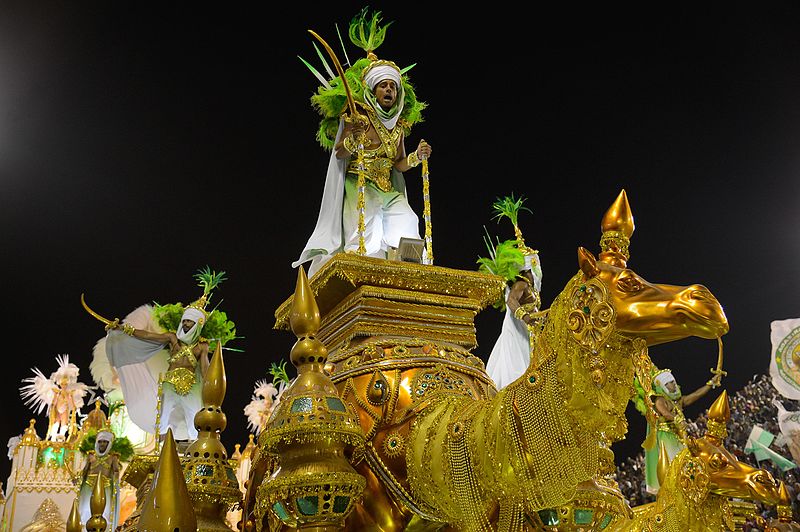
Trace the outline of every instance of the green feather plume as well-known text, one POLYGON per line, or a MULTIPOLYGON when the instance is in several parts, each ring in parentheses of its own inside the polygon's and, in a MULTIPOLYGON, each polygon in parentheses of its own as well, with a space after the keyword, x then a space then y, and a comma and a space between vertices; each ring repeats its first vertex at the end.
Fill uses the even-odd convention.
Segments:
MULTIPOLYGON (((507 240, 500 243, 499 238, 496 244, 492 243, 491 238, 486 235, 484 240, 488 253, 488 257, 479 257, 477 261, 479 271, 503 277, 508 282, 512 282, 519 278, 522 270, 525 264, 525 260, 524 256, 517 246, 517 240, 507 240)), ((505 298, 501 297, 499 300, 493 303, 493 307, 504 312, 505 308, 505 298)))
POLYGON ((349 25, 349 38, 353 44, 369 53, 375 51, 384 41, 387 29, 393 22, 381 26, 382 17, 380 11, 376 11, 369 15, 368 11, 368 7, 364 7, 351 21, 349 25))
POLYGON ((494 214, 493 219, 496 219, 498 222, 505 217, 509 219, 516 229, 518 226, 518 216, 521 211, 533 212, 522 205, 527 200, 522 196, 515 198, 513 193, 509 196, 499 198, 493 203, 492 207, 494 214))
POLYGON ((286 361, 282 360, 279 364, 274 362, 270 364, 269 372, 273 378, 273 383, 278 383, 283 382, 288 385, 290 383, 290 379, 286 370, 286 361))
POLYGON ((219 272, 215 272, 207 266, 201 269, 193 276, 198 282, 198 286, 203 287, 204 291, 204 295, 208 296, 211 292, 214 289, 227 279, 224 271, 219 272))

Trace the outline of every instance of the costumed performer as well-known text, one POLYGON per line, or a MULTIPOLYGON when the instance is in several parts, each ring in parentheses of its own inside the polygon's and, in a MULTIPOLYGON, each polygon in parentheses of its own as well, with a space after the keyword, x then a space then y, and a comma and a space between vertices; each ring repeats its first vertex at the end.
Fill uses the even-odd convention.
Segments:
POLYGON ((404 141, 412 125, 422 120, 421 113, 426 104, 418 100, 406 74, 409 68, 401 69, 393 61, 379 60, 373 51, 383 42, 388 24, 382 27, 380 11, 368 17, 366 8, 350 21, 349 34, 351 42, 367 52, 367 57, 359 60, 336 78, 326 63, 331 79, 327 80, 309 64, 305 62, 322 84, 310 101, 323 117, 317 135, 320 145, 331 152, 317 225, 293 268, 311 260, 308 272, 310 277, 332 256, 340 251, 359 252, 360 244, 359 224, 360 220, 358 174, 362 171, 365 179, 363 191, 363 254, 386 259, 389 248, 397 248, 401 237, 420 239, 419 219, 408 203, 403 173, 431 156, 431 146, 422 139, 414 151, 407 155, 404 141))
POLYGON ((128 323, 106 320, 95 313, 84 303, 84 307, 93 315, 107 324, 106 350, 110 364, 116 372, 130 419, 143 430, 164 436, 170 427, 176 440, 196 440, 198 432, 194 425, 194 416, 202 407, 202 383, 209 364, 208 352, 219 342, 223 344, 235 337, 235 326, 220 309, 206 310, 212 291, 225 279, 224 272, 215 273, 207 267, 194 276, 204 291, 198 300, 184 307, 181 303, 153 306, 153 312, 156 320, 165 332, 155 332, 139 329, 128 323), (159 356, 161 369, 155 373, 148 361, 159 356))
POLYGON ((77 432, 76 415, 84 405, 84 397, 90 388, 85 384, 78 381, 79 368, 69 361, 69 355, 65 354, 56 356, 58 367, 48 378, 37 368, 31 368, 35 376, 23 379, 23 383, 29 383, 20 387, 21 397, 25 402, 37 415, 46 409, 49 421, 46 439, 52 441, 66 441, 77 432))
MULTIPOLYGON (((657 494, 660 486, 657 476, 657 470, 660 448, 663 443, 670 459, 674 459, 677 454, 686 447, 684 442, 685 434, 685 419, 683 409, 692 404, 720 385, 722 374, 717 372, 706 384, 689 394, 683 395, 680 387, 670 369, 659 369, 654 367, 652 374, 652 402, 655 412, 655 425, 656 435, 654 444, 645 444, 645 487, 647 492, 653 495, 657 494)), ((635 377, 634 384, 636 391, 634 399, 637 410, 646 415, 646 408, 644 398, 644 389, 635 377)), ((648 422, 646 441, 651 440, 653 428, 648 422)))
POLYGON ((486 243, 490 256, 478 258, 479 270, 501 276, 507 281, 503 299, 494 306, 505 311, 501 332, 493 347, 487 363, 486 370, 499 390, 511 383, 524 374, 530 363, 530 358, 536 335, 538 322, 537 314, 541 305, 540 295, 542 274, 538 251, 526 246, 518 225, 518 215, 521 210, 530 210, 522 206, 526 198, 515 199, 513 195, 494 202, 495 219, 506 217, 512 222, 517 239, 497 243, 494 247, 488 239, 486 243))
POLYGON ((79 486, 78 504, 81 522, 84 525, 92 516, 90 502, 93 490, 98 478, 98 474, 102 474, 105 490, 105 507, 102 515, 107 521, 109 530, 115 530, 119 523, 121 498, 119 480, 121 469, 121 461, 128 461, 133 453, 133 449, 129 441, 124 438, 117 439, 107 424, 101 431, 87 435, 81 443, 81 450, 86 456, 86 460, 83 470, 78 478, 79 486))

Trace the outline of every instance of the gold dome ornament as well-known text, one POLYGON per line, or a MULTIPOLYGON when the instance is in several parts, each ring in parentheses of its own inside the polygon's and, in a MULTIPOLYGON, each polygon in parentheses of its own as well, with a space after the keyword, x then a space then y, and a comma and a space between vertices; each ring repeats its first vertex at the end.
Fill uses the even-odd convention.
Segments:
POLYGON ((727 424, 730 418, 730 408, 727 393, 724 389, 708 410, 707 417, 708 417, 706 435, 712 442, 719 444, 728 437, 727 424))
POLYGON ((259 450, 278 456, 279 465, 269 478, 259 486, 256 495, 256 530, 263 530, 265 519, 275 517, 288 526, 301 529, 314 527, 318 530, 341 530, 347 516, 363 493, 366 481, 347 461, 354 449, 364 447, 365 436, 355 415, 341 399, 333 383, 323 370, 327 357, 327 349, 315 336, 320 324, 320 315, 304 269, 300 267, 289 320, 293 332, 298 339, 291 351, 290 359, 297 369, 299 375, 284 392, 276 409, 259 437, 259 450))
POLYGON ((172 430, 168 429, 158 462, 155 469, 151 486, 143 504, 138 525, 138 532, 195 532, 197 528, 197 520, 191 503, 178 456, 172 430))

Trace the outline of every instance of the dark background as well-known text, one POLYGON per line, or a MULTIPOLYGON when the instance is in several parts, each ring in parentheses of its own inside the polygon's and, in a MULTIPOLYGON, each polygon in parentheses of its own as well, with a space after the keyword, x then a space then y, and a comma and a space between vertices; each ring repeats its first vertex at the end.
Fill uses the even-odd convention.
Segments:
MULTIPOLYGON (((2 2, 0 8, 0 244, 5 341, 0 420, 1 440, 21 433, 31 415, 19 397, 20 382, 36 366, 49 375, 62 352, 81 367, 80 379, 90 385, 91 350, 104 329, 79 306, 81 292, 102 315, 122 317, 144 302, 190 302, 200 294, 191 275, 206 264, 229 275, 215 295, 244 338, 235 343, 246 352, 226 354, 228 428, 221 437, 229 450, 248 439, 243 409, 257 379, 265 377, 270 362, 286 358, 295 339, 289 332, 273 330, 274 310, 292 293, 297 273, 291 267, 315 225, 328 156, 314 140, 318 117, 308 100, 318 84, 296 55, 318 64, 307 29, 313 29, 337 45, 335 22, 343 32, 361 3, 181 4, 106 2, 2 2)), ((378 55, 404 65, 419 63, 409 74, 420 98, 430 106, 406 143, 413 148, 422 136, 432 144, 431 179, 434 247, 437 265, 471 270, 483 248, 483 226, 504 238, 513 236, 508 225, 491 221, 491 201, 509 193, 526 196, 533 213, 520 218, 526 242, 540 250, 544 273, 542 300, 547 306, 577 269, 576 246, 598 251, 600 219, 622 188, 626 188, 636 220, 629 265, 652 282, 706 284, 724 305, 732 330, 725 338, 727 389, 732 393, 769 366, 769 321, 798 316, 800 122, 800 38, 797 3, 774 2, 712 8, 667 4, 534 7, 394 3, 378 7, 393 24, 378 55)), ((716 359, 716 342, 691 339, 651 349, 656 364, 672 368, 686 393, 705 382, 716 359)), ((478 353, 485 361, 500 329, 502 314, 490 308, 477 316, 478 353)), ((645 430, 640 415, 631 407, 629 438, 616 446, 618 460, 637 452, 645 430)), ((421 214, 420 172, 407 173, 411 205, 421 214)), ((710 396, 686 411, 691 418, 710 404, 710 396)), ((5 480, 11 464, 3 458, 0 479, 5 480)), ((43 436, 47 420, 40 415, 36 429, 43 436)), ((348 42, 351 61, 363 55, 348 42)))

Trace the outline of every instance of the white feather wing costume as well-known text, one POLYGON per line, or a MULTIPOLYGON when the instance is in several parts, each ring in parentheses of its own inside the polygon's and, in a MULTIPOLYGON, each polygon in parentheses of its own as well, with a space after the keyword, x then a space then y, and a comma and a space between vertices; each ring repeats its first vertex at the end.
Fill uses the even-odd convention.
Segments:
POLYGON ((35 376, 22 379, 23 385, 20 389, 21 398, 36 414, 47 413, 54 407, 53 402, 57 392, 63 380, 66 379, 66 388, 72 397, 75 406, 78 410, 85 405, 83 398, 88 392, 89 388, 86 384, 78 382, 79 368, 74 364, 69 362, 69 355, 64 354, 56 357, 59 368, 48 378, 37 367, 31 368, 35 376))

